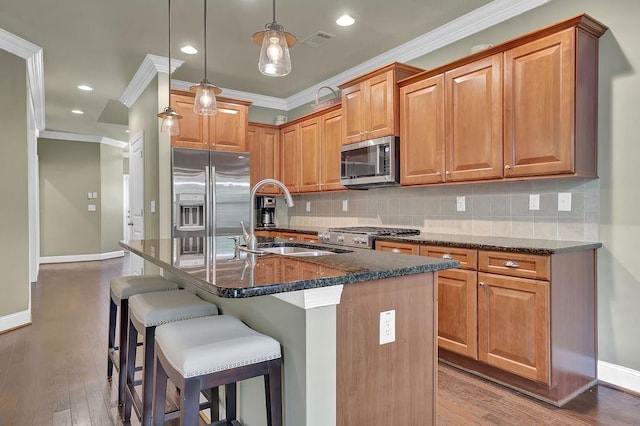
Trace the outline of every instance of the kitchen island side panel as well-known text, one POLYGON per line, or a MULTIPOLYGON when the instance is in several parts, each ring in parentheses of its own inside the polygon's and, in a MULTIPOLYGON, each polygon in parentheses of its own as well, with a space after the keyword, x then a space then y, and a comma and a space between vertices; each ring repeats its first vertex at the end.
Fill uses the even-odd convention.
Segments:
POLYGON ((437 361, 436 331, 437 327, 437 277, 435 272, 345 285, 341 301, 337 308, 337 426, 386 424, 409 425, 433 425, 436 419, 437 361), (380 313, 395 309, 395 342, 379 345, 380 313))

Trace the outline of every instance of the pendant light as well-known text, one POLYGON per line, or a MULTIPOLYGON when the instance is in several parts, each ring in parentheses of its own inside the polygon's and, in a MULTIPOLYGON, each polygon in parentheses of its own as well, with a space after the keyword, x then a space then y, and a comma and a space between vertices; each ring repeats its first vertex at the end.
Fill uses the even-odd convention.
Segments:
POLYGON ((204 0, 204 78, 198 85, 190 87, 191 91, 196 93, 193 110, 196 114, 203 115, 213 115, 217 113, 216 95, 222 92, 219 88, 210 83, 207 78, 207 1, 204 0))
POLYGON ((168 85, 169 105, 163 111, 156 116, 162 119, 161 126, 161 132, 173 136, 180 135, 180 125, 179 121, 182 117, 171 106, 171 29, 171 0, 168 0, 168 54, 169 52, 168 59, 168 85))
POLYGON ((279 77, 289 74, 292 68, 289 51, 289 48, 295 44, 297 40, 293 34, 285 31, 283 26, 276 21, 276 0, 273 0, 273 22, 266 24, 264 30, 255 33, 252 38, 255 43, 261 45, 258 67, 261 73, 267 76, 279 77))

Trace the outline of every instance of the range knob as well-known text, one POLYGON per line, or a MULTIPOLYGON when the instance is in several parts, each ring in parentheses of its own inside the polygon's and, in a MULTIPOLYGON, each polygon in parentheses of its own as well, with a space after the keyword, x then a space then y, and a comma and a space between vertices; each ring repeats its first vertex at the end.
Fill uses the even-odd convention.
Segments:
POLYGON ((354 237, 352 241, 353 241, 354 244, 359 244, 366 245, 367 243, 367 238, 365 237, 354 237))
POLYGON ((325 232, 319 232, 318 235, 318 239, 321 241, 329 241, 330 238, 329 233, 325 232))
POLYGON ((342 234, 337 235, 337 239, 336 237, 337 242, 342 243, 344 242, 344 235, 342 234))

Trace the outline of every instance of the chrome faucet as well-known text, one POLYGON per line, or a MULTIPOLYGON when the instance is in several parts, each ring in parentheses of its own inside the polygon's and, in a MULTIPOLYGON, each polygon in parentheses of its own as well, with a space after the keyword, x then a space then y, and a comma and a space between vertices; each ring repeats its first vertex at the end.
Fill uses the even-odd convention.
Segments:
POLYGON ((291 194, 283 183, 275 179, 263 179, 257 183, 252 189, 250 193, 250 225, 248 230, 244 227, 244 223, 241 221, 242 226, 247 249, 252 250, 257 250, 257 239, 255 236, 255 200, 257 192, 263 186, 271 184, 275 185, 283 191, 285 200, 288 207, 293 207, 294 203, 291 194))

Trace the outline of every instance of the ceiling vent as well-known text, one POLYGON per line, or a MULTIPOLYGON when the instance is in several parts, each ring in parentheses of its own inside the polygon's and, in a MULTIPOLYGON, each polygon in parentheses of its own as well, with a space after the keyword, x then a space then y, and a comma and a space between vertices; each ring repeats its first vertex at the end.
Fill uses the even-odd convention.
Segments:
POLYGON ((309 47, 316 48, 323 44, 330 39, 335 37, 335 35, 322 31, 318 31, 312 34, 301 41, 301 44, 305 45, 309 47))

